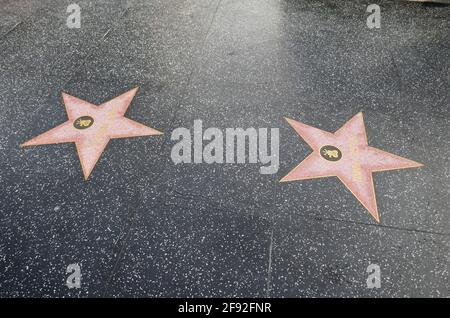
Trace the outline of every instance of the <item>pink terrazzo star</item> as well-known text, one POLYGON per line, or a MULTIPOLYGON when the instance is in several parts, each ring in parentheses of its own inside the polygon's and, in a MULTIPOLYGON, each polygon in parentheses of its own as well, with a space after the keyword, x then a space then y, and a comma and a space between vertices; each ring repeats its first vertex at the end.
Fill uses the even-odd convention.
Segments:
POLYGON ((163 133, 156 130, 124 117, 126 111, 139 88, 135 88, 109 101, 97 106, 72 96, 65 93, 62 94, 68 117, 68 121, 22 144, 21 147, 49 144, 53 144, 71 142, 75 142, 85 179, 88 178, 110 139, 143 136, 159 135, 163 133))
POLYGON ((304 124, 291 119, 285 118, 294 129, 308 144, 314 151, 303 161, 283 178, 281 182, 309 179, 333 176, 337 176, 378 222, 380 222, 372 176, 372 172, 407 168, 420 167, 422 164, 394 155, 372 147, 368 146, 362 112, 358 113, 333 134, 304 124))

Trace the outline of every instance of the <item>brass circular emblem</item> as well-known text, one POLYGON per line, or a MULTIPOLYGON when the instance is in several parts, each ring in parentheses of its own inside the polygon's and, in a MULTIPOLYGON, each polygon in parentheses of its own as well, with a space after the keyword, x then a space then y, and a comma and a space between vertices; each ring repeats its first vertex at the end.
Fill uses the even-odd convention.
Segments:
POLYGON ((86 129, 92 126, 94 122, 94 120, 92 117, 88 116, 83 116, 76 119, 73 124, 76 129, 86 129))
POLYGON ((329 161, 333 161, 334 162, 340 160, 342 157, 342 153, 337 147, 330 145, 325 145, 320 149, 320 153, 323 158, 329 161))

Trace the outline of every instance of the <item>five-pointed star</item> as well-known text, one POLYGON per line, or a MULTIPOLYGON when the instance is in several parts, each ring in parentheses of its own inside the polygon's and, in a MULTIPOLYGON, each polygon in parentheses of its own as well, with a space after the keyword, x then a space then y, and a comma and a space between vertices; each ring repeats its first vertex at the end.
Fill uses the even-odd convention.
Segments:
POLYGON ((71 142, 75 142, 85 179, 87 180, 99 158, 108 143, 110 139, 154 135, 159 135, 163 133, 124 117, 125 113, 139 88, 135 88, 109 101, 97 106, 72 96, 65 93, 62 94, 68 117, 68 121, 22 144, 21 147, 48 144, 53 144, 71 142))
POLYGON ((372 176, 372 172, 417 167, 422 166, 422 164, 379 150, 368 145, 362 113, 358 113, 336 132, 331 133, 312 127, 291 119, 285 118, 294 129, 308 144, 314 151, 296 167, 283 178, 281 182, 333 176, 337 176, 378 222, 380 222, 372 176))

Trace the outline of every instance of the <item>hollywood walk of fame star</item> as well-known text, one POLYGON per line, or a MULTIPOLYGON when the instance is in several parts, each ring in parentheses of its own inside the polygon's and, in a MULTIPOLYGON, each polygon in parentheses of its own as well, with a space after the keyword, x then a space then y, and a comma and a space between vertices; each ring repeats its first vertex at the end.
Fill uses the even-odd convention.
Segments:
POLYGON ((65 93, 62 94, 68 118, 66 122, 22 144, 21 147, 30 146, 71 142, 75 142, 85 180, 88 178, 110 139, 143 136, 161 135, 162 133, 154 129, 127 118, 124 115, 139 88, 135 88, 113 99, 98 106, 85 101, 65 93))
POLYGON ((422 164, 394 155, 372 147, 368 146, 367 138, 362 113, 358 113, 333 134, 304 124, 291 119, 284 118, 314 151, 280 181, 282 182, 300 180, 334 176, 338 177, 342 182, 372 215, 378 223, 380 222, 373 182, 372 172, 418 167, 422 166, 422 164))

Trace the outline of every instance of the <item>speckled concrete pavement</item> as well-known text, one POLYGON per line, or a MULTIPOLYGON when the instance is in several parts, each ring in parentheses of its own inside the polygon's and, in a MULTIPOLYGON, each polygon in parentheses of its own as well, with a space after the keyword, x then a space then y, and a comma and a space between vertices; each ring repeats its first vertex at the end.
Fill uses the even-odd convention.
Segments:
POLYGON ((408 296, 449 297, 450 275, 450 163, 450 7, 399 1, 263 0, 215 0, 43 1, 0 0, 0 185, 0 297, 183 297, 292 297, 323 296, 404 297, 408 296), (363 111, 370 145, 425 164, 423 168, 375 173, 374 180, 381 220, 379 225, 356 199, 335 177, 280 184, 279 180, 312 151, 282 118, 289 117, 333 133, 358 111, 363 111), (63 91, 97 105, 137 86, 141 86, 126 116, 164 132, 164 137, 117 139, 110 142, 88 181, 84 181, 73 143, 21 149, 19 144, 67 120, 61 95, 63 91), (174 164, 171 159, 171 132, 178 127, 192 128, 194 120, 202 119, 204 127, 280 128, 280 169, 275 175, 261 175, 256 164, 174 164), (81 7, 81 29, 68 29, 66 7, 74 1, 81 7), (366 7, 373 2, 381 6, 381 29, 368 29, 366 7), (81 287, 69 289, 66 284, 68 264, 81 265, 81 287), (371 263, 380 266, 381 288, 367 288, 368 267, 371 263))

